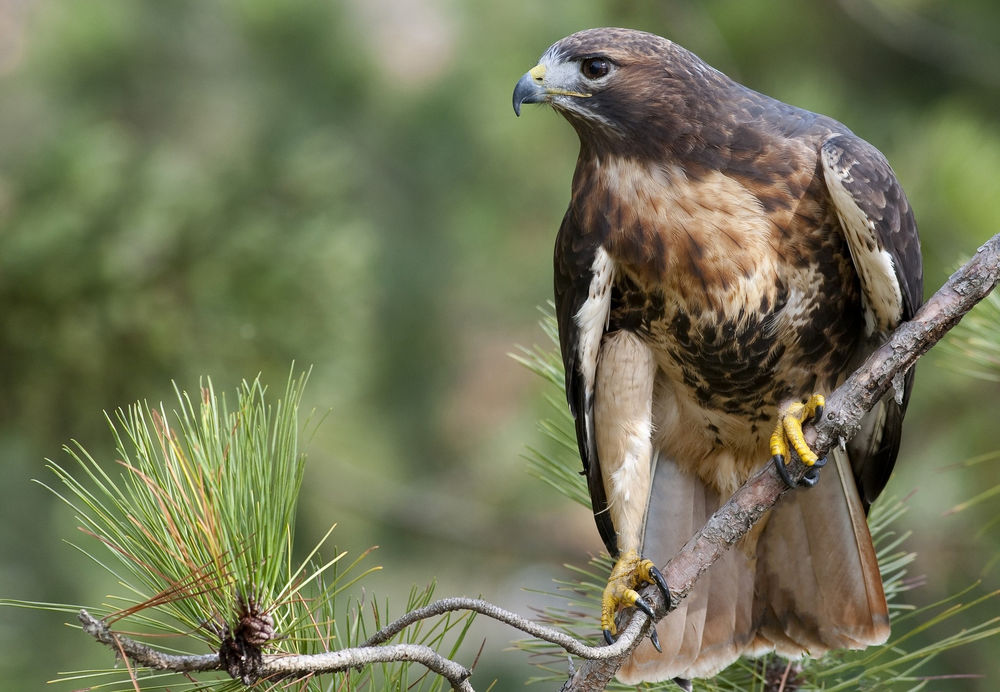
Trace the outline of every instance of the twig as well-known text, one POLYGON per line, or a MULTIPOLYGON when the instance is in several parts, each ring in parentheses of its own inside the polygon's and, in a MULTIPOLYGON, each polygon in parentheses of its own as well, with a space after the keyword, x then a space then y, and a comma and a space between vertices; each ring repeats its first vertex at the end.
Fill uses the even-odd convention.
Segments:
MULTIPOLYGON (((485 600, 462 597, 454 597, 439 600, 407 613, 374 634, 360 647, 313 655, 264 656, 263 664, 257 671, 260 678, 295 677, 341 671, 352 667, 373 663, 411 660, 420 663, 449 680, 455 689, 472 690, 466 679, 472 673, 455 662, 437 655, 431 648, 414 645, 383 645, 392 637, 418 621, 457 611, 473 611, 509 625, 534 637, 556 644, 569 653, 587 660, 598 660, 618 656, 630 650, 633 640, 640 635, 640 627, 633 627, 621 635, 612 646, 591 646, 559 630, 528 619, 485 600)), ((218 655, 174 655, 165 653, 112 631, 104 621, 96 619, 84 609, 77 614, 85 632, 142 667, 186 673, 225 670, 218 655)))
MULTIPOLYGON (((448 680, 454 690, 461 692, 475 692, 468 680, 472 672, 463 666, 440 655, 430 647, 412 644, 397 644, 382 646, 365 646, 312 655, 265 655, 261 664, 254 672, 258 680, 275 680, 285 678, 304 678, 311 675, 343 671, 354 667, 383 662, 415 661, 448 680)), ((220 671, 225 668, 218 654, 196 655, 178 655, 168 654, 114 632, 102 621, 81 610, 77 615, 85 632, 135 663, 147 668, 184 673, 220 671)))
MULTIPOLYGON (((591 646, 559 630, 528 619, 485 600, 461 597, 454 597, 439 600, 407 613, 374 634, 365 642, 365 646, 374 646, 383 643, 415 622, 450 612, 463 610, 472 611, 509 625, 527 634, 560 646, 568 653, 590 660, 608 658, 619 655, 627 651, 632 642, 627 633, 620 636, 613 645, 591 646)), ((637 630, 632 636, 639 635, 637 630)))
POLYGON ((166 670, 181 673, 203 672, 224 669, 217 654, 195 655, 179 655, 167 654, 154 648, 113 632, 103 621, 93 617, 85 610, 79 610, 78 617, 84 632, 141 666, 158 670, 166 670))
MULTIPOLYGON (((990 293, 1000 280, 1000 237, 999 233, 985 243, 971 260, 961 267, 918 311, 912 320, 899 326, 884 345, 878 349, 836 390, 827 398, 824 418, 815 427, 814 451, 822 458, 837 441, 850 439, 859 428, 863 417, 888 390, 896 376, 903 374, 977 303, 990 293)), ((709 520, 661 570, 671 589, 671 605, 666 604, 656 588, 647 588, 643 594, 659 619, 688 594, 698 578, 772 507, 787 488, 772 464, 768 464, 749 479, 709 520)), ((628 650, 617 656, 597 661, 589 661, 575 671, 563 686, 564 691, 586 692, 603 690, 640 641, 633 638, 628 650)), ((625 632, 644 631, 649 621, 643 613, 637 613, 628 624, 625 632)), ((789 470, 793 480, 799 481, 808 469, 796 459, 789 470)))
POLYGON ((472 672, 458 663, 442 656, 429 647, 415 644, 396 644, 380 646, 364 646, 311 655, 265 656, 260 679, 301 678, 314 674, 332 673, 374 663, 412 661, 419 663, 448 680, 454 690, 462 692, 475 692, 468 680, 472 672))

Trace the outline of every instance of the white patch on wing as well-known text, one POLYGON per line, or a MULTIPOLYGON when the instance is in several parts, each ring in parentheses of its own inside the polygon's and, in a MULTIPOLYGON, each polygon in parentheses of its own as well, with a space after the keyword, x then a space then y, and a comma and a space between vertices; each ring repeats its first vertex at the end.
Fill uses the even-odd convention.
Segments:
POLYGON ((879 246, 874 222, 864 213, 844 186, 843 181, 850 176, 849 169, 831 160, 831 155, 824 149, 823 161, 826 183, 846 236, 853 262, 861 280, 865 308, 866 334, 871 335, 876 331, 887 331, 899 323, 903 307, 901 291, 896 275, 891 254, 879 246))
POLYGON ((574 318, 580 333, 578 344, 578 353, 581 373, 584 379, 585 390, 588 400, 592 396, 599 350, 609 317, 611 300, 611 290, 615 273, 614 262, 603 247, 598 247, 591 269, 592 277, 587 298, 581 306, 574 318))

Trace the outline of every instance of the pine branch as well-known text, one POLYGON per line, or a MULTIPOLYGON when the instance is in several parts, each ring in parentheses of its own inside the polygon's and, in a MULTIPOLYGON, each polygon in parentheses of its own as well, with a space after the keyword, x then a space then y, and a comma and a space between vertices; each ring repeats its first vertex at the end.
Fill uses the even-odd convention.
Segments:
POLYGON ((168 654, 150 646, 113 632, 104 621, 93 617, 86 609, 79 611, 78 618, 85 633, 93 637, 99 642, 108 646, 120 656, 126 657, 134 663, 151 669, 187 673, 222 670, 223 666, 217 654, 195 655, 180 655, 168 654))
MULTIPOLYGON (((474 692, 468 681, 471 671, 461 665, 442 656, 429 647, 415 644, 398 644, 378 647, 369 646, 348 648, 326 653, 306 655, 265 655, 243 679, 244 685, 251 686, 260 681, 274 682, 283 679, 303 679, 317 674, 332 673, 381 662, 410 661, 419 663, 448 680, 454 690, 461 692, 474 692)), ((225 666, 218 654, 196 655, 179 655, 167 654, 147 645, 112 631, 105 622, 93 617, 84 609, 77 614, 85 632, 136 664, 148 668, 183 673, 207 672, 224 670, 225 666)))
POLYGON ((560 646, 568 653, 590 660, 597 660, 618 655, 627 650, 631 644, 631 640, 626 637, 619 638, 612 646, 591 646, 559 630, 528 619, 482 599, 457 597, 441 599, 407 613, 374 634, 365 642, 365 646, 375 646, 387 641, 407 627, 421 620, 457 611, 472 611, 509 625, 527 634, 560 646))

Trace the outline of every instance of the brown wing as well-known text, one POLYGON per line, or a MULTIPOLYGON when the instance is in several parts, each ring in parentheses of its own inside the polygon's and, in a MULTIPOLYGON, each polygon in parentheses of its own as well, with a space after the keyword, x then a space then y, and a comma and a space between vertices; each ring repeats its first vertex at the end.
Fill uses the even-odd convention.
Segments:
MULTIPOLYGON (((826 183, 841 222, 861 284, 869 333, 858 359, 868 355, 899 322, 910 319, 922 302, 923 282, 920 249, 916 225, 909 203, 893 171, 883 155, 870 144, 852 134, 837 134, 826 140, 821 150, 826 183)), ((855 477, 866 511, 885 486, 898 453, 902 422, 913 383, 913 369, 905 377, 902 393, 888 396, 867 415, 861 432, 850 442, 849 453, 855 477)))
POLYGON ((601 277, 596 269, 604 252, 596 239, 581 232, 572 205, 564 218, 556 239, 554 263, 555 305, 565 374, 567 399, 574 417, 578 444, 589 489, 596 523, 601 537, 612 557, 618 555, 616 532, 611 520, 597 452, 594 425, 594 384, 599 346, 606 325, 608 308, 594 302, 603 300, 610 306, 610 277, 601 277), (578 317, 590 311, 592 319, 582 320, 578 317))

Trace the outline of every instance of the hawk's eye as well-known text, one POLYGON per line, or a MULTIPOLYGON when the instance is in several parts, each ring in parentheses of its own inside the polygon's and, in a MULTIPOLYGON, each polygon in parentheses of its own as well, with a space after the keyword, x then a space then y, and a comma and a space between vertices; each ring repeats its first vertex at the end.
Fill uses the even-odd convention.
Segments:
POLYGON ((610 71, 610 63, 607 59, 598 57, 585 59, 581 64, 581 72, 587 79, 596 80, 606 76, 610 71))

